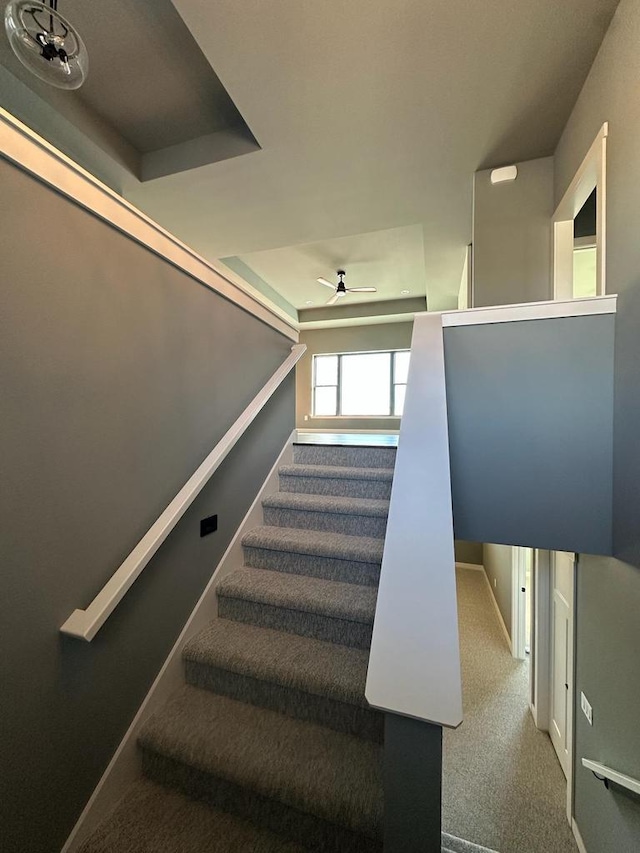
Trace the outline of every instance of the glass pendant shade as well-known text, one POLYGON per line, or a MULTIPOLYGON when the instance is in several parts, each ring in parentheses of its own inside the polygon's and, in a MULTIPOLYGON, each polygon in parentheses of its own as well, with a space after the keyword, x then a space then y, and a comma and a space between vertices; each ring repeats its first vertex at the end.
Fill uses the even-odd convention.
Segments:
POLYGON ((82 85, 88 75, 88 54, 82 39, 75 29, 56 9, 36 0, 10 0, 5 11, 5 28, 12 50, 23 65, 44 82, 62 89, 77 89, 82 85))

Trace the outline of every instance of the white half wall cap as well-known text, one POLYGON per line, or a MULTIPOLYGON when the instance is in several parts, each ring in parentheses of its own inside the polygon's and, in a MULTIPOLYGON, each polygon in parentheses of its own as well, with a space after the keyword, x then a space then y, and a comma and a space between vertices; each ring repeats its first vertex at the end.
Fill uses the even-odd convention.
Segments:
POLYGON ((512 165, 492 170, 490 177, 492 184, 497 184, 505 182, 510 182, 516 180, 518 172, 516 165, 512 165))

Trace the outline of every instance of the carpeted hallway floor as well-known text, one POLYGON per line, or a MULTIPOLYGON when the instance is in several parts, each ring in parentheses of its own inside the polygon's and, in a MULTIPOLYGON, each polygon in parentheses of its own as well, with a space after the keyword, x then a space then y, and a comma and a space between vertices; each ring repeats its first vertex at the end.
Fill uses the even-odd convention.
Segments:
POLYGON ((577 848, 565 816, 566 783, 548 736, 536 729, 528 707, 528 663, 514 660, 509 652, 490 599, 490 593, 480 571, 457 569, 464 708, 465 720, 457 731, 444 730, 443 830, 505 853, 575 853, 577 848))

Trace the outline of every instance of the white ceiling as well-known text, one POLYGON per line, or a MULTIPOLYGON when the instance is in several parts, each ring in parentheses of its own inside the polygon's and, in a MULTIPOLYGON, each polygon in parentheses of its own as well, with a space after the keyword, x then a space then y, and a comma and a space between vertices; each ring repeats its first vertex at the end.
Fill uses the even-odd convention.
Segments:
MULTIPOLYGON (((459 286, 465 246, 470 241, 472 176, 478 168, 552 154, 618 0, 394 0, 324 0, 320 2, 244 0, 173 0, 177 8, 261 146, 260 151, 128 188, 127 197, 208 257, 239 256, 277 289, 282 287, 297 305, 306 294, 303 281, 330 273, 340 239, 362 234, 343 250, 347 258, 374 232, 422 230, 424 275, 430 309, 450 307, 459 286), (324 250, 304 255, 316 243, 324 243, 324 250), (277 255, 273 249, 300 247, 277 255)), ((396 285, 386 259, 373 261, 352 262, 353 281, 361 271, 385 293, 396 285)), ((409 260, 410 278, 420 264, 409 260)))
POLYGON ((374 294, 352 294, 344 298, 352 302, 365 302, 398 299, 425 295, 425 264, 422 225, 414 225, 399 228, 291 247, 242 255, 241 260, 296 308, 301 309, 323 305, 333 295, 327 288, 317 283, 316 279, 321 276, 332 282, 337 282, 336 270, 342 269, 346 272, 345 283, 347 287, 375 286, 378 291, 374 294))

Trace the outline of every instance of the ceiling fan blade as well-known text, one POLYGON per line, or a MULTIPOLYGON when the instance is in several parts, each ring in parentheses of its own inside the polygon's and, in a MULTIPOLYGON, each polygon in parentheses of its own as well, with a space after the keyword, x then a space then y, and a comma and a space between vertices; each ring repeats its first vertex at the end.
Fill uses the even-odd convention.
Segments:
POLYGON ((377 292, 377 289, 374 287, 358 287, 354 288, 345 288, 349 292, 360 292, 364 293, 365 292, 370 293, 377 292))
POLYGON ((331 288, 331 289, 335 289, 335 284, 331 283, 326 279, 321 277, 320 276, 317 280, 319 283, 331 288))
POLYGON ((338 291, 326 302, 326 305, 333 305, 337 302, 341 295, 338 291))

